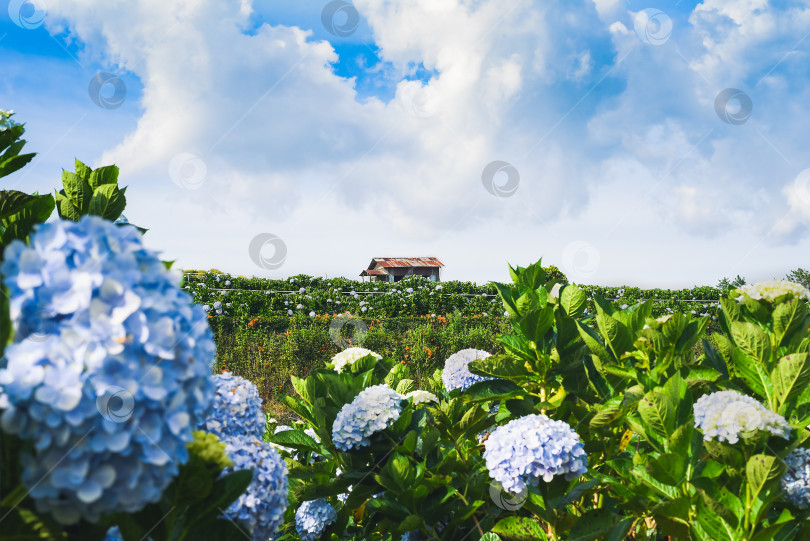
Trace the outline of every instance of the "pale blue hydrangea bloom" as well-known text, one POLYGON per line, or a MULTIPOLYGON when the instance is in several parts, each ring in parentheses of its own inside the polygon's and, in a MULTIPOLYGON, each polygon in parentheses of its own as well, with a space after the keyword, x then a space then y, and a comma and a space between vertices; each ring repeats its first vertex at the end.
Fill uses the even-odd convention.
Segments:
POLYGON ((339 412, 333 424, 332 433, 333 442, 336 448, 345 451, 370 445, 369 437, 375 433, 383 430, 399 417, 402 409, 401 403, 404 397, 396 392, 386 385, 382 384, 363 389, 351 403, 343 406, 339 412))
POLYGON ((492 355, 486 351, 469 348, 458 351, 451 356, 446 360, 442 374, 442 379, 445 389, 449 391, 456 389, 465 390, 477 382, 494 379, 494 378, 477 375, 470 372, 468 368, 469 363, 477 359, 482 359, 492 355))
POLYGON ((238 521, 248 529, 254 541, 266 541, 272 537, 284 520, 283 516, 288 504, 287 499, 288 491, 287 466, 276 450, 268 443, 242 436, 223 439, 226 446, 225 452, 235 464, 223 470, 223 475, 238 470, 253 469, 253 479, 246 491, 224 513, 226 518, 238 521))
POLYGON ((21 456, 21 478, 40 512, 50 512, 60 523, 73 524, 81 518, 96 522, 102 513, 135 512, 158 500, 188 456, 185 444, 193 439, 192 431, 208 411, 215 389, 210 377, 216 349, 204 313, 179 286, 180 276, 167 270, 155 253, 144 248, 137 228, 119 227, 96 216, 85 216, 79 222, 57 221, 40 225, 30 239, 30 246, 16 240, 6 248, 2 268, 9 294, 10 315, 15 332, 13 343, 7 347, 0 372, 0 427, 31 443, 31 449, 21 456))
POLYGON ((337 513, 333 506, 328 503, 323 497, 318 499, 303 502, 296 512, 295 517, 296 530, 299 536, 302 541, 315 541, 319 539, 328 525, 336 521, 337 517, 337 513))
POLYGON ((781 480, 781 487, 785 498, 797 507, 801 509, 807 509, 810 505, 810 450, 803 448, 797 448, 784 459, 788 470, 781 480))
POLYGON ((229 372, 213 375, 213 380, 216 385, 216 392, 212 408, 204 421, 198 428, 215 434, 220 437, 243 435, 261 439, 265 431, 265 418, 262 408, 262 402, 255 384, 248 380, 238 376, 233 375, 229 372))
POLYGON ((789 440, 791 428, 783 417, 769 410, 753 398, 731 390, 712 393, 701 397, 694 404, 695 427, 703 431, 705 442, 715 439, 733 444, 737 443, 741 436, 759 431, 766 431, 789 440))
POLYGON ((578 435, 566 422, 549 419, 546 415, 533 414, 516 419, 494 430, 485 443, 484 458, 491 477, 500 483, 507 492, 518 493, 526 489, 528 484, 537 485, 540 479, 549 482, 556 475, 564 475, 568 481, 587 472, 587 459, 583 444, 578 435))

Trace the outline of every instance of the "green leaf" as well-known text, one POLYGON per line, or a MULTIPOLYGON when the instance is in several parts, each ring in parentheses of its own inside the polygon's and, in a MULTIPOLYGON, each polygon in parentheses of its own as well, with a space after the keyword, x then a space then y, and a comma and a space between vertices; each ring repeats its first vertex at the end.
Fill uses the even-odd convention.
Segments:
POLYGON ((720 515, 716 515, 711 509, 702 504, 702 501, 698 506, 697 519, 697 523, 712 541, 735 541, 738 539, 731 525, 723 519, 720 515))
POLYGON ((469 363, 468 368, 473 374, 509 379, 522 379, 530 376, 524 364, 510 356, 504 355, 494 355, 481 359, 476 359, 469 363))
POLYGON ((676 487, 683 483, 685 479, 686 464, 684 457, 674 453, 666 453, 645 463, 646 472, 654 479, 662 484, 676 487))
POLYGON ((89 173, 89 175, 80 175, 86 179, 93 190, 97 190, 100 186, 109 184, 117 186, 119 172, 119 168, 115 165, 111 165, 98 168, 89 173))
POLYGON ((583 356, 583 365, 585 368, 587 377, 589 382, 600 397, 600 398, 605 399, 611 398, 613 394, 613 390, 607 381, 597 369, 594 363, 594 358, 597 356, 592 354, 583 356))
POLYGON ((95 189, 90 200, 88 210, 88 214, 100 216, 108 220, 113 221, 119 217, 123 211, 126 205, 126 200, 122 191, 118 188, 116 184, 104 184, 95 189))
POLYGON ((670 437, 674 429, 674 424, 676 412, 676 407, 669 397, 659 391, 654 390, 647 393, 638 405, 638 411, 645 424, 654 432, 666 440, 670 437))
POLYGON ((732 322, 731 327, 731 336, 737 346, 747 354, 763 363, 768 364, 771 358, 771 345, 769 336, 758 325, 748 322, 732 322))
POLYGON ((79 176, 74 173, 63 170, 62 174, 63 194, 70 200, 73 205, 79 209, 82 214, 86 214, 89 204, 93 194, 93 190, 87 182, 79 176))
POLYGON ((92 169, 78 159, 74 159, 74 164, 75 174, 80 178, 84 180, 89 182, 90 175, 92 171, 92 169))
POLYGON ((750 490, 752 500, 756 499, 759 495, 771 485, 777 484, 782 473, 783 467, 779 457, 761 454, 751 456, 746 465, 746 476, 750 490))
POLYGON ((611 423, 622 416, 622 407, 623 397, 614 397, 607 401, 597 412, 591 419, 589 423, 590 428, 597 428, 609 425, 611 423))
POLYGON ((292 429, 294 430, 284 430, 269 436, 266 441, 298 450, 311 451, 317 451, 319 448, 319 444, 302 430, 292 429))
POLYGON ((576 285, 570 284, 562 287, 560 294, 560 305, 567 316, 576 318, 581 316, 587 306, 587 296, 583 290, 576 285))
POLYGON ((546 533, 540 523, 530 518, 514 517, 510 517, 501 520, 492 528, 492 532, 496 534, 505 541, 524 541, 547 540, 546 533))
POLYGON ((36 196, 31 195, 15 190, 4 190, 0 192, 0 220, 4 220, 13 215, 19 212, 24 208, 29 205, 35 200, 36 196))
POLYGON ((781 407, 784 404, 789 404, 796 400, 800 394, 810 383, 810 364, 807 353, 794 353, 781 358, 770 376, 773 383, 773 392, 780 407, 780 412, 784 413, 781 407))
POLYGON ((56 200, 56 207, 60 218, 73 221, 79 221, 82 215, 80 209, 73 204, 69 198, 62 193, 58 192, 55 194, 56 200))
POLYGON ((770 403, 773 390, 772 382, 767 373, 758 360, 745 353, 740 349, 735 348, 732 355, 734 362, 736 372, 745 382, 753 392, 764 398, 770 403))
POLYGON ((600 509, 590 509, 578 518, 576 523, 571 529, 567 538, 570 541, 587 541, 595 539, 600 539, 608 533, 613 528, 617 521, 617 515, 609 509, 602 508, 600 509))
POLYGON ((465 402, 479 402, 497 400, 508 398, 519 398, 525 394, 522 388, 510 380, 497 379, 478 382, 466 389, 462 395, 465 402))
POLYGON ((253 478, 253 470, 238 470, 225 475, 216 480, 209 496, 204 501, 189 507, 187 523, 191 524, 218 516, 244 493, 253 478))
POLYGON ((604 339, 606 344, 612 351, 614 355, 617 359, 621 358, 625 353, 633 349, 633 339, 627 327, 616 319, 600 311, 596 318, 597 324, 601 335, 604 339))
POLYGON ((492 532, 486 532, 480 539, 480 541, 501 541, 501 538, 496 534, 492 532))
POLYGON ((28 153, 30 154, 25 154, 8 157, 0 160, 0 177, 5 177, 19 170, 31 161, 35 157, 36 153, 28 153))
POLYGON ((612 356, 600 341, 598 335, 589 327, 577 320, 577 324, 580 335, 588 348, 593 354, 597 356, 598 360, 600 366, 606 366, 612 364, 616 364, 612 356))

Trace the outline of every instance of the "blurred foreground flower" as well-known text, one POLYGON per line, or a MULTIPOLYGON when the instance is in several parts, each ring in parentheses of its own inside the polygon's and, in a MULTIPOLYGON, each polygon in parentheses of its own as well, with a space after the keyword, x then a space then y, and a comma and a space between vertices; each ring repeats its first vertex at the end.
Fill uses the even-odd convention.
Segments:
POLYGON ((75 523, 82 517, 96 522, 103 513, 134 512, 157 500, 188 457, 186 444, 210 405, 215 389, 210 377, 216 351, 205 313, 179 286, 180 276, 169 272, 155 253, 144 248, 137 228, 121 227, 95 216, 85 216, 79 222, 59 221, 40 225, 28 245, 16 240, 6 248, 2 269, 7 287, 15 341, 7 348, 0 372, 0 428, 31 443, 31 449, 22 455, 22 480, 40 512, 51 512, 59 523, 75 523))

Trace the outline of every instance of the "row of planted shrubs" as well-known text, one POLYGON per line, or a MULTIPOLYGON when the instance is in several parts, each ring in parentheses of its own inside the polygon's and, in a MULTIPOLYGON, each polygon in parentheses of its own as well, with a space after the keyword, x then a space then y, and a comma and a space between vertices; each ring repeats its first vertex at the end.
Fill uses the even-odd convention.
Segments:
POLYGON ((217 346, 216 372, 228 371, 253 381, 257 386, 261 396, 272 412, 278 412, 284 409, 280 402, 282 395, 293 393, 290 376, 305 377, 312 369, 321 367, 340 351, 353 343, 377 352, 388 358, 398 359, 407 365, 418 385, 433 374, 453 352, 466 348, 475 348, 497 353, 504 351, 497 337, 510 329, 508 318, 491 316, 469 317, 458 315, 430 317, 372 318, 349 317, 345 315, 310 317, 300 315, 292 317, 283 316, 266 318, 258 317, 247 320, 236 318, 213 318, 209 320, 217 346))
POLYGON ((810 533, 810 430, 810 316, 807 303, 810 291, 797 284, 774 282, 739 289, 723 299, 720 326, 713 345, 704 339, 709 320, 682 313, 652 318, 650 302, 618 309, 598 296, 593 328, 584 321, 585 292, 575 286, 558 287, 546 282, 538 264, 513 271, 515 284, 497 286, 515 331, 501 337, 506 356, 468 348, 449 356, 441 372, 418 391, 405 365, 367 350, 348 348, 304 379, 292 377, 295 394, 284 400, 301 418, 290 426, 279 426, 272 419, 264 438, 279 448, 289 467, 290 505, 280 523, 280 539, 487 539, 670 539, 727 540, 806 539, 810 533))

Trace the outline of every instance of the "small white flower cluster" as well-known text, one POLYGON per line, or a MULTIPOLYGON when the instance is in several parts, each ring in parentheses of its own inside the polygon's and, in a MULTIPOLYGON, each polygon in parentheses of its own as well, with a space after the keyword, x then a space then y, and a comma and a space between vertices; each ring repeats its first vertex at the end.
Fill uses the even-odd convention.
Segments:
POLYGON ((334 355, 331 360, 335 370, 339 373, 342 373, 343 369, 348 365, 353 364, 359 359, 372 354, 377 360, 382 359, 382 356, 374 352, 364 348, 356 347, 350 347, 334 355))
POLYGON ((374 434, 385 429, 400 416, 402 407, 401 402, 405 398, 386 385, 381 384, 369 387, 360 392, 350 404, 344 405, 338 413, 332 428, 332 437, 335 447, 340 450, 345 451, 370 445, 369 437, 374 434))
POLYGON ((406 394, 405 397, 413 399, 413 404, 415 405, 438 402, 438 398, 434 394, 427 391, 421 390, 415 390, 406 394))
POLYGON ((733 444, 737 443, 741 435, 758 431, 767 431, 774 435, 789 439, 791 428, 783 417, 769 410, 753 398, 731 390, 712 393, 701 397, 694 404, 695 427, 702 430, 704 434, 704 441, 710 441, 715 439, 733 444))
POLYGON ((785 295, 791 295, 797 298, 810 300, 810 291, 800 284, 783 280, 773 280, 750 285, 746 285, 739 287, 736 291, 741 295, 736 299, 741 303, 744 293, 756 300, 764 300, 768 302, 774 302, 776 299, 785 295))

